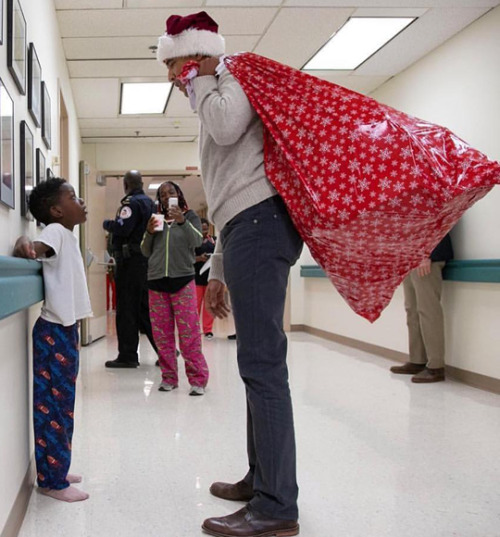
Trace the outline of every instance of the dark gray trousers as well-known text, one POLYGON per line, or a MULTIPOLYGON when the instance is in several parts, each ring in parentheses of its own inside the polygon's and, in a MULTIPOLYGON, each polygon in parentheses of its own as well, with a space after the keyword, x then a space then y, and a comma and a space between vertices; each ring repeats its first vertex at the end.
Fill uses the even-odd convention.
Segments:
POLYGON ((237 350, 239 371, 246 388, 247 408, 247 439, 250 470, 245 479, 253 485, 255 495, 249 504, 250 508, 272 518, 292 520, 298 519, 295 439, 292 406, 286 359, 287 339, 283 329, 283 317, 289 271, 300 255, 302 248, 302 241, 291 220, 284 204, 278 195, 243 211, 231 220, 221 232, 225 278, 230 294, 237 336, 237 350))

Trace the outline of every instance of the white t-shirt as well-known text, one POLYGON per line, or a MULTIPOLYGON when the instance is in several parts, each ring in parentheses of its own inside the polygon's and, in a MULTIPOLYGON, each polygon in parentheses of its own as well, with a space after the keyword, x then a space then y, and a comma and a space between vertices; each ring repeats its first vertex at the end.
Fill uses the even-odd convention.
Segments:
POLYGON ((66 326, 71 326, 78 320, 92 315, 91 307, 82 257, 78 247, 77 239, 73 233, 60 224, 53 223, 44 228, 35 241, 44 243, 54 250, 54 256, 39 258, 43 265, 43 275, 45 291, 45 298, 41 312, 41 317, 48 321, 66 326))

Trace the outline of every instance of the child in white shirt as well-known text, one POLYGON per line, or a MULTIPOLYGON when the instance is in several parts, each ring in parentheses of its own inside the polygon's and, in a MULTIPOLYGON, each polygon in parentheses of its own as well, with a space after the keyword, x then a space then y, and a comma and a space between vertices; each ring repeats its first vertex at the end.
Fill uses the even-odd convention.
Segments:
POLYGON ((70 502, 85 500, 89 495, 70 484, 81 482, 81 477, 68 473, 71 461, 71 446, 73 431, 75 396, 75 387, 79 363, 79 351, 78 320, 92 315, 82 257, 73 230, 75 226, 86 221, 87 213, 84 201, 77 197, 72 186, 63 179, 53 178, 41 183, 34 188, 29 199, 29 208, 34 217, 46 226, 35 241, 23 236, 17 240, 14 250, 14 256, 35 259, 42 261, 45 297, 40 316, 33 327, 33 406, 35 453, 37 472, 37 482, 41 492, 55 499, 70 502))

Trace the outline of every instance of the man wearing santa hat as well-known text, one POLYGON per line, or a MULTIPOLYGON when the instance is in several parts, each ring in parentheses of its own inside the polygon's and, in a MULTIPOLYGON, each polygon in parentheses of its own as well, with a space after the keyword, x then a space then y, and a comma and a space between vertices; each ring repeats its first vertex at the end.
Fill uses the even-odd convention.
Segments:
POLYGON ((209 217, 221 233, 214 253, 206 297, 207 309, 219 318, 227 316, 228 308, 224 300, 224 284, 229 288, 238 341, 238 361, 239 371, 245 385, 247 402, 247 438, 249 469, 245 477, 236 484, 216 482, 209 488, 213 495, 229 500, 248 502, 245 507, 229 516, 206 519, 201 527, 210 535, 248 537, 265 535, 290 536, 299 534, 297 499, 296 460, 293 415, 286 360, 287 341, 283 328, 284 305, 290 267, 301 255, 302 241, 290 218, 284 203, 266 176, 264 165, 262 123, 239 84, 220 62, 220 56, 224 54, 225 44, 216 24, 205 11, 185 17, 174 15, 167 19, 166 33, 159 38, 157 57, 168 67, 168 79, 188 96, 200 119, 200 153, 203 182, 209 209, 209 217))

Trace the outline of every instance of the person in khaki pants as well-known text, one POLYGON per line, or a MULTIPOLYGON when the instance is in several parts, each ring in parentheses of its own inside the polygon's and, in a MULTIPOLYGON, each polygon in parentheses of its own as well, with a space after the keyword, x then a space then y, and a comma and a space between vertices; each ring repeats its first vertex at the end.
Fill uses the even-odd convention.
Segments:
POLYGON ((406 374, 413 375, 412 382, 419 383, 427 383, 445 381, 445 362, 444 319, 441 301, 442 279, 442 271, 447 261, 453 258, 453 251, 450 237, 448 233, 432 252, 430 258, 426 259, 415 269, 408 274, 403 283, 405 306, 409 338, 409 351, 410 361, 401 366, 391 366, 391 372, 398 374, 406 374))

